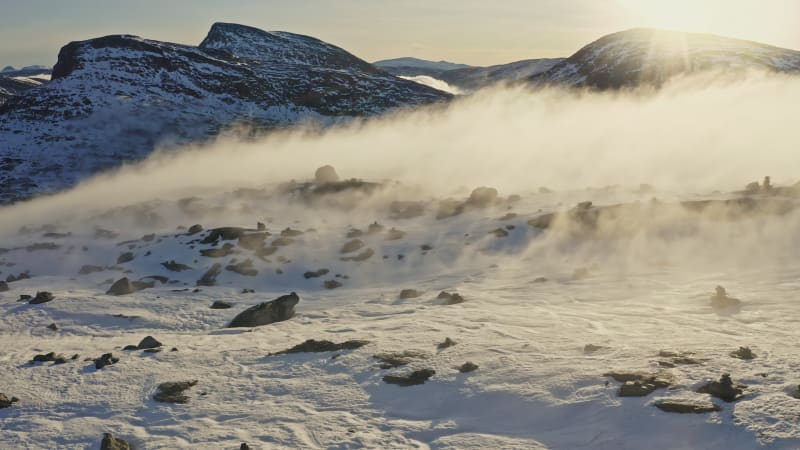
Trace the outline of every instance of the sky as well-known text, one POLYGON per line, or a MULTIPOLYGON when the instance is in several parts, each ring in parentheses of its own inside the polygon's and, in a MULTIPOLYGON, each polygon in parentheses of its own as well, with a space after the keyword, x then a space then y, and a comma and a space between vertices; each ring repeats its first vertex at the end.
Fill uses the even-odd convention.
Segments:
POLYGON ((51 65, 55 63, 59 48, 69 42, 111 34, 133 34, 152 39, 196 45, 203 39, 211 24, 218 21, 239 23, 267 30, 279 30, 311 35, 339 46, 368 61, 405 56, 478 65, 499 64, 529 58, 569 56, 581 47, 606 34, 637 27, 653 27, 684 31, 704 32, 758 41, 778 46, 800 50, 800 0, 394 0, 124 0, 0 0, 0 66, 51 65))

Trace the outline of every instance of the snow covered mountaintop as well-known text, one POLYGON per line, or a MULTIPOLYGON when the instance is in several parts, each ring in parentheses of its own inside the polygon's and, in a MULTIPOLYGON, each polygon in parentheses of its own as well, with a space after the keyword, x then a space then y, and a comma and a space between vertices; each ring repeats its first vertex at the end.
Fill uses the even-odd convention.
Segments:
POLYGON ((229 127, 243 123, 262 128, 280 127, 308 120, 331 123, 349 118, 375 115, 399 108, 447 100, 450 95, 386 73, 339 48, 310 37, 281 32, 267 32, 240 25, 215 24, 199 47, 150 40, 130 35, 114 35, 70 43, 62 48, 52 74, 53 81, 14 97, 0 107, 0 143, 9 168, 0 174, 0 204, 26 198, 34 194, 62 189, 89 175, 145 156, 160 146, 204 140, 229 127))
POLYGON ((428 70, 443 71, 469 68, 473 66, 445 61, 433 61, 410 57, 402 57, 400 58, 388 59, 377 61, 373 63, 376 66, 384 69, 391 68, 402 68, 408 70, 414 68, 422 70, 428 70))
POLYGON ((606 36, 584 47, 569 58, 545 72, 531 77, 533 82, 574 86, 585 86, 604 89, 650 84, 659 85, 674 75, 712 70, 762 70, 780 72, 800 72, 800 52, 748 41, 705 34, 683 33, 652 29, 633 29, 606 36))

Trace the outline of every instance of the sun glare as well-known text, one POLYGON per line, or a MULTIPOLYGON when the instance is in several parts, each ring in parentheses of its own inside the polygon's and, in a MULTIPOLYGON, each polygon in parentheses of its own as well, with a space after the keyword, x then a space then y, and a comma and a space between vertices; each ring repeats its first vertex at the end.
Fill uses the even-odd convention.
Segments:
POLYGON ((715 8, 704 2, 699 2, 691 0, 673 0, 669 1, 657 0, 619 0, 625 9, 640 23, 644 26, 650 27, 670 29, 678 31, 701 31, 707 29, 713 24, 715 16, 714 12, 715 8))

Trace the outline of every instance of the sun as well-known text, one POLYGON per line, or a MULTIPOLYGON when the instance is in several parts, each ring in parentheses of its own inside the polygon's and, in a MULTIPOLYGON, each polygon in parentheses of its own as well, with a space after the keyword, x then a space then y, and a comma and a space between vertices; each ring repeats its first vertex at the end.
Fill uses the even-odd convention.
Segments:
POLYGON ((695 0, 617 0, 635 22, 641 26, 668 29, 678 31, 705 31, 713 27, 715 20, 718 16, 716 8, 719 2, 713 0, 700 2, 695 0))

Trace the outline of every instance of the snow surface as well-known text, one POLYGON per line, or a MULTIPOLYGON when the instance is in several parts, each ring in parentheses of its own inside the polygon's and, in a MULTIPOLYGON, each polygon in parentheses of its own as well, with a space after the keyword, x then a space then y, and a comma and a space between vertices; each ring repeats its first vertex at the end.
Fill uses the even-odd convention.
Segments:
POLYGON ((8 251, 0 255, 4 275, 30 270, 31 279, 10 283, 11 291, 0 294, 0 392, 21 398, 12 408, 0 409, 0 448, 96 448, 105 431, 145 448, 235 449, 243 441, 255 448, 742 449, 765 448, 787 449, 800 447, 800 402, 786 393, 798 384, 796 295, 800 270, 796 257, 800 219, 797 214, 727 224, 713 221, 698 228, 678 227, 650 243, 637 234, 615 241, 554 237, 525 223, 532 218, 586 198, 602 204, 671 197, 669 193, 640 193, 623 189, 524 194, 520 202, 507 201, 437 221, 433 202, 423 216, 412 219, 390 219, 381 198, 353 210, 321 204, 308 208, 270 187, 255 191, 208 194, 182 202, 167 198, 102 213, 90 209, 62 217, 47 217, 65 237, 44 237, 45 229, 20 233, 5 226, 0 241, 8 251), (286 227, 307 231, 264 263, 241 249, 226 258, 201 258, 198 243, 175 225, 254 226, 258 219, 276 236, 286 227), (642 398, 617 398, 617 384, 602 375, 609 370, 658 370, 658 351, 691 351, 704 363, 667 369, 677 379, 672 387, 642 398), (721 412, 696 415, 665 414, 651 405, 659 398, 708 399, 692 389, 724 372, 750 387, 745 398, 735 403, 719 402, 721 412), (238 311, 293 290, 301 296, 295 318, 252 329, 224 329, 238 311), (408 233, 402 240, 388 240, 386 231, 360 237, 376 255, 364 262, 341 261, 339 251, 351 227, 365 230, 373 220, 408 233), (370 345, 350 351, 267 356, 310 339, 368 339, 370 345), (251 257, 260 273, 252 278, 224 270, 216 285, 193 292, 195 282, 213 262, 225 264, 251 257), (126 296, 107 296, 108 280, 161 274, 175 281, 126 296), (159 382, 198 379, 186 405, 159 404, 151 398, 159 382), (383 374, 433 367, 437 374, 422 386, 402 387, 383 383, 383 374), (738 315, 717 315, 707 299, 719 283, 746 305, 738 315), (404 367, 382 371, 372 356, 378 352, 420 350, 425 356, 404 367), (120 351, 150 334, 165 344, 158 354, 120 351), (34 354, 52 352, 81 356, 62 365, 28 363, 34 354), (56 300, 39 306, 16 302, 19 294, 52 291, 56 300), (122 360, 99 371, 85 359, 111 351, 122 360), (447 306, 435 298, 441 290, 456 291, 467 301, 447 306), (744 362, 727 355, 740 346, 751 346, 758 359, 744 362), (159 263, 172 259, 194 267, 182 273, 167 272, 159 263), (83 264, 120 267, 88 275, 76 274, 83 264), (120 232, 113 240, 95 239, 95 225, 120 232), (54 241, 60 249, 28 251, 26 245, 54 241), (332 271, 324 278, 304 279, 303 272, 323 268, 332 271), (455 369, 466 361, 477 363, 478 371, 463 375, 455 369), (420 298, 399 300, 400 289, 421 290, 420 298), (232 310, 208 309, 214 299, 232 302, 232 310), (329 278, 343 282, 341 289, 325 290, 321 284, 329 278), (116 265, 118 254, 133 251, 134 261, 116 265), (442 351, 436 346, 448 336, 458 344, 442 351), (766 224, 773 233, 748 242, 766 224), (504 239, 489 232, 513 224, 504 239), (586 343, 603 347, 594 353, 583 352, 586 343), (573 276, 578 268, 588 268, 587 278, 573 276), (151 242, 139 239, 150 231, 158 234, 151 242))

